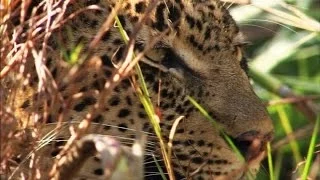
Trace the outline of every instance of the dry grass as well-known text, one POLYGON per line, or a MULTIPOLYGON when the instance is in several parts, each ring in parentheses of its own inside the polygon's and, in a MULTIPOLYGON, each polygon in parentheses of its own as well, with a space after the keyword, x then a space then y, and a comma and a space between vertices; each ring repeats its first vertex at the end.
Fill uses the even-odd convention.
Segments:
MULTIPOLYGON (((34 160, 37 155, 37 149, 42 146, 51 142, 43 139, 41 144, 37 144, 43 124, 47 121, 47 115, 54 102, 63 104, 65 110, 70 105, 70 99, 64 99, 59 92, 57 87, 60 82, 56 82, 45 64, 48 45, 48 40, 54 30, 60 28, 65 23, 86 10, 100 10, 95 6, 91 6, 71 14, 65 17, 66 8, 71 1, 54 1, 42 2, 36 6, 29 1, 16 1, 5 5, 3 13, 4 18, 1 27, 1 36, 6 41, 2 41, 3 45, 1 51, 1 70, 0 77, 2 80, 3 89, 8 91, 1 91, 1 114, 5 117, 1 119, 1 125, 7 129, 1 131, 1 138, 2 142, 8 142, 1 144, 3 150, 1 154, 1 172, 5 177, 16 172, 11 172, 12 168, 18 165, 10 163, 15 155, 22 151, 20 144, 27 141, 23 136, 28 136, 27 139, 31 153, 26 157, 31 159, 31 163, 30 167, 32 170, 28 176, 32 179, 40 176, 40 171, 39 164, 34 160), (38 85, 38 93, 45 95, 37 100, 44 108, 44 120, 39 121, 40 114, 33 114, 34 119, 30 119, 29 123, 22 123, 16 118, 14 101, 15 92, 17 87, 29 84, 30 80, 29 73, 26 69, 26 63, 31 63, 29 59, 34 59, 34 62, 39 80, 38 85), (24 128, 31 129, 32 133, 26 134, 24 128), (10 82, 13 84, 7 84, 6 81, 10 81, 13 76, 15 82, 10 82), (15 143, 19 143, 19 147, 11 146, 15 143), (51 101, 51 105, 46 103, 51 101), (21 83, 18 81, 25 81, 21 83)), ((111 77, 104 85, 104 89, 98 93, 98 101, 78 125, 69 127, 71 135, 66 144, 56 158, 55 163, 50 174, 51 177, 58 177, 61 172, 60 165, 65 161, 64 157, 75 145, 76 140, 84 136, 91 123, 93 117, 101 111, 102 104, 115 87, 125 78, 129 76, 133 68, 148 49, 134 57, 133 52, 135 36, 144 20, 146 20, 153 7, 151 5, 145 16, 138 25, 132 34, 128 43, 126 56, 123 63, 119 68, 114 70, 111 77)), ((83 62, 87 62, 98 69, 100 65, 96 60, 92 51, 98 44, 103 34, 112 27, 121 3, 119 3, 113 10, 95 37, 89 44, 89 48, 84 56, 79 56, 81 48, 71 53, 69 62, 73 65, 69 73, 65 78, 63 83, 67 84, 77 77, 82 73, 79 68, 83 62)), ((67 112, 64 110, 59 114, 57 126, 54 130, 53 135, 60 131, 64 127, 63 118, 67 112)), ((84 94, 73 94, 73 99, 85 96, 84 94)), ((145 91, 140 93, 142 97, 150 98, 145 91)), ((165 157, 169 173, 171 172, 170 163, 165 157)), ((140 89, 135 79, 132 79, 134 86, 140 89)), ((166 145, 162 143, 164 155, 166 155, 166 145)), ((150 107, 150 103, 146 103, 146 108, 150 107)), ((151 110, 151 117, 156 114, 151 110)), ((164 142, 159 135, 160 142, 164 142)), ((155 127, 158 124, 153 123, 155 127)))

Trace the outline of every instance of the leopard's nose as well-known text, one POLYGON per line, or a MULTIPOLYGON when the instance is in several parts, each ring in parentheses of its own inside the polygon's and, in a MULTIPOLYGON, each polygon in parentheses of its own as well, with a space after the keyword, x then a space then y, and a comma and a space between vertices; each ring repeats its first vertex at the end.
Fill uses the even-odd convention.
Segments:
POLYGON ((245 158, 247 162, 248 162, 255 159, 257 157, 263 152, 265 151, 267 142, 271 141, 273 133, 271 132, 266 134, 262 134, 257 131, 253 131, 253 130, 244 133, 235 138, 234 141, 235 144, 238 148, 242 154, 245 158))

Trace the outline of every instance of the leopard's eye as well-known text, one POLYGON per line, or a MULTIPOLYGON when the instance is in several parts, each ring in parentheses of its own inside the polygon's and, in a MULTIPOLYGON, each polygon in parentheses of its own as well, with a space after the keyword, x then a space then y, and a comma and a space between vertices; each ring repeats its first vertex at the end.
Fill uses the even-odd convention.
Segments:
POLYGON ((154 62, 155 63, 159 63, 164 59, 166 52, 166 50, 161 48, 157 49, 154 49, 150 50, 147 52, 146 53, 144 57, 150 61, 154 62))

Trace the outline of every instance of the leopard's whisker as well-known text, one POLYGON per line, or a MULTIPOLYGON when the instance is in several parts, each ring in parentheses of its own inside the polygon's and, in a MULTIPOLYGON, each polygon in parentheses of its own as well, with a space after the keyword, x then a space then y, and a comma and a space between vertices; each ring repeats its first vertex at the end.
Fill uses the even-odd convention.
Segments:
MULTIPOLYGON (((145 165, 154 163, 154 161, 150 160, 152 161, 148 161, 144 160, 146 161, 143 163, 145 165)), ((164 160, 162 159, 157 159, 157 162, 164 162, 164 160)), ((147 167, 151 167, 153 166, 149 166, 147 167)))
MULTIPOLYGON (((249 25, 254 26, 254 24, 249 24, 244 22, 250 22, 254 21, 259 22, 263 22, 272 23, 280 26, 285 28, 286 29, 287 29, 292 32, 297 33, 297 31, 296 31, 289 26, 283 23, 272 20, 264 19, 258 19, 250 18, 252 19, 248 19, 240 23, 240 25, 249 25)), ((276 33, 276 32, 267 27, 259 26, 260 25, 255 25, 256 27, 260 27, 260 28, 268 30, 274 33, 275 35, 276 33)))
MULTIPOLYGON (((149 173, 143 176, 146 177, 158 176, 162 175, 158 172, 152 172, 152 174, 150 173, 149 175, 149 173)), ((169 173, 162 173, 166 175, 169 173)))

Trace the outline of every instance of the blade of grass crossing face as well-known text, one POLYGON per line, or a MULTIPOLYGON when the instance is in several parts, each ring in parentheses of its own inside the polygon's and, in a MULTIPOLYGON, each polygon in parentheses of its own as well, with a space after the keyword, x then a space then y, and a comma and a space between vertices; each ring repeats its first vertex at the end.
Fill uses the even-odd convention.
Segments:
POLYGON ((224 138, 232 149, 237 155, 240 159, 243 163, 245 161, 243 156, 239 150, 228 135, 226 135, 221 129, 221 132, 224 138))
MULTIPOLYGON (((149 97, 149 95, 146 84, 145 83, 143 75, 140 67, 138 63, 135 67, 135 69, 138 75, 139 83, 140 87, 138 88, 137 89, 137 93, 141 102, 143 105, 149 118, 151 118, 151 122, 155 130, 157 136, 161 136, 160 129, 161 131, 160 127, 154 118, 154 109, 149 97)), ((122 25, 118 17, 119 16, 115 16, 116 23, 117 25, 122 38, 124 40, 125 44, 128 44, 129 38, 122 25)), ((134 54, 133 57, 134 59, 134 54)))
MULTIPOLYGON (((154 110, 152 102, 151 102, 149 93, 140 67, 138 63, 137 63, 135 67, 136 72, 138 76, 139 85, 140 86, 136 88, 137 94, 145 110, 154 130, 159 140, 161 152, 163 156, 165 164, 169 177, 173 180, 175 179, 173 175, 174 174, 171 165, 169 157, 168 159, 168 154, 166 146, 162 138, 160 125, 157 121, 156 116, 156 114, 154 110)), ((120 33, 125 43, 128 44, 129 40, 128 36, 123 27, 117 15, 115 19, 120 33)), ((132 59, 135 57, 134 53, 132 59)))
POLYGON ((156 114, 154 110, 153 105, 149 97, 149 94, 140 68, 138 64, 136 66, 136 71, 138 75, 139 79, 139 83, 141 88, 137 88, 137 93, 141 103, 142 103, 150 121, 159 140, 160 146, 161 151, 163 156, 166 168, 169 175, 170 179, 174 179, 172 170, 170 160, 168 157, 167 147, 166 146, 162 138, 161 129, 158 122, 156 118, 156 114))
POLYGON ((236 146, 232 141, 231 139, 223 130, 217 123, 208 113, 201 105, 196 102, 197 101, 192 98, 193 97, 187 96, 188 100, 201 112, 203 116, 209 120, 213 125, 221 134, 226 141, 232 149, 235 152, 242 162, 244 162, 244 158, 241 153, 236 146))
MULTIPOLYGON (((137 73, 138 75, 138 80, 141 86, 142 90, 143 93, 148 97, 150 97, 149 93, 147 89, 147 88, 142 72, 140 67, 138 63, 135 67, 136 72, 139 72, 137 73)), ((151 104, 151 101, 150 102, 151 104)), ((153 106, 152 107, 153 109, 153 106)))
POLYGON ((310 143, 309 147, 306 161, 301 178, 301 180, 305 180, 308 179, 308 174, 312 163, 312 159, 314 155, 315 151, 315 147, 316 145, 317 139, 319 139, 318 135, 319 135, 320 120, 320 116, 318 116, 315 124, 313 132, 310 143))
MULTIPOLYGON (((237 147, 233 142, 231 139, 223 130, 217 123, 209 114, 200 104, 196 102, 196 100, 189 96, 187 96, 188 100, 200 111, 205 118, 207 118, 220 133, 225 140, 231 148, 235 153, 241 162, 245 162, 245 160, 239 149, 237 147)), ((254 180, 255 179, 253 174, 249 168, 245 175, 246 179, 250 180, 254 180)))
POLYGON ((118 17, 119 16, 115 16, 115 20, 117 25, 123 41, 126 43, 124 44, 128 44, 129 38, 122 25, 118 17))
POLYGON ((162 169, 159 163, 158 162, 158 161, 154 155, 152 155, 154 161, 157 167, 157 169, 158 169, 162 179, 164 180, 168 180, 167 179, 163 171, 162 170, 162 169))

